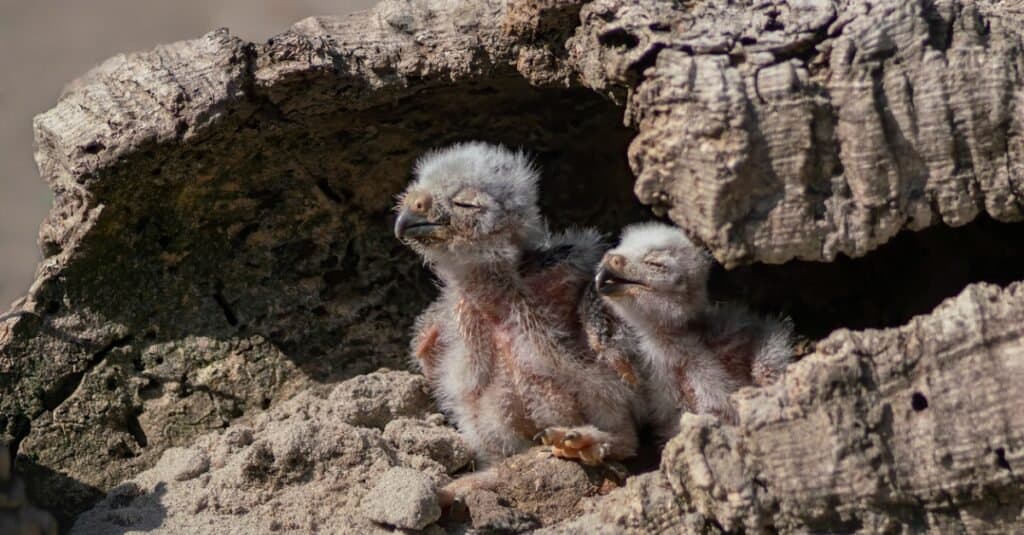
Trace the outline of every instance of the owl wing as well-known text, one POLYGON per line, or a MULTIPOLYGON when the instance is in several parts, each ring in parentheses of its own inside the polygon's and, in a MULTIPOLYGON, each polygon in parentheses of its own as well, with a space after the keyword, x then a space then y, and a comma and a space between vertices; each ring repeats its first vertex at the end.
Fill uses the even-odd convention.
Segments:
POLYGON ((588 345, 598 360, 615 370, 623 381, 632 386, 636 386, 639 382, 638 375, 639 353, 635 336, 628 326, 610 311, 601 298, 593 284, 588 284, 579 303, 579 316, 588 345))

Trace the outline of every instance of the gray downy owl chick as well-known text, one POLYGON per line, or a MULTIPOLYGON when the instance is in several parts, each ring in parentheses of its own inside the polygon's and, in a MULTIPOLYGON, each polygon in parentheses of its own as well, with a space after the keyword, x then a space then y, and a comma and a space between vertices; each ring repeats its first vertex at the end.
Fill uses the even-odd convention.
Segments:
POLYGON ((535 436, 542 436, 555 454, 592 463, 629 457, 636 451, 636 433, 630 409, 632 392, 613 369, 600 360, 588 344, 576 310, 603 249, 596 233, 583 231, 550 236, 538 208, 538 173, 525 155, 496 146, 473 141, 424 155, 415 166, 415 178, 400 199, 395 234, 421 255, 440 280, 440 296, 416 321, 412 351, 415 361, 431 383, 439 401, 484 464, 530 447, 535 436))
POLYGON ((680 413, 684 411, 714 414, 729 422, 735 422, 736 414, 728 399, 730 394, 743 386, 768 384, 775 380, 792 358, 792 327, 790 322, 760 317, 739 304, 709 304, 707 289, 711 260, 707 253, 693 244, 679 228, 660 223, 630 225, 624 231, 619 245, 606 253, 599 266, 594 285, 616 315, 629 326, 638 338, 643 360, 647 367, 644 377, 650 383, 647 395, 654 425, 662 437, 667 438, 677 433, 680 413))

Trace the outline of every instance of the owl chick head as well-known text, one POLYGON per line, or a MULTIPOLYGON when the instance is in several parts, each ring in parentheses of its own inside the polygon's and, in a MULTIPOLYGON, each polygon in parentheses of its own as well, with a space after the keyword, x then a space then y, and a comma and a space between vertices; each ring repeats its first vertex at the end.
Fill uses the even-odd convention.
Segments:
POLYGON ((619 245, 606 253, 599 266, 595 281, 598 291, 609 304, 628 321, 660 325, 678 325, 693 318, 704 309, 707 303, 707 285, 711 264, 710 256, 702 249, 693 244, 679 228, 661 223, 642 223, 624 228, 619 245))
POLYGON ((526 155, 501 146, 478 142, 467 142, 425 154, 415 165, 413 181, 399 199, 395 234, 431 263, 448 263, 473 264, 516 260, 524 245, 537 238, 543 231, 543 224, 538 205, 538 171, 526 155))

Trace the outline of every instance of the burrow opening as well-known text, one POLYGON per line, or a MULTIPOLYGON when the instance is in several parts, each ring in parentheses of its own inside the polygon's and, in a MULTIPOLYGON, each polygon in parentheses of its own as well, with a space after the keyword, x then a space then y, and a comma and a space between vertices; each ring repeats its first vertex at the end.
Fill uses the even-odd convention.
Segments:
POLYGON ((956 228, 938 225, 919 231, 904 231, 877 249, 860 258, 841 256, 831 263, 794 261, 779 265, 755 264, 727 271, 719 267, 713 272, 710 285, 712 295, 720 299, 739 300, 766 314, 783 314, 792 318, 798 334, 811 341, 819 340, 840 327, 854 330, 891 328, 903 325, 915 316, 929 313, 945 299, 955 296, 972 283, 985 282, 1003 285, 1024 279, 1024 247, 1020 246, 1024 230, 1024 222, 1002 223, 983 215, 969 224, 956 228))
MULTIPOLYGON (((436 294, 433 279, 415 255, 392 236, 394 196, 407 186, 414 160, 429 149, 476 138, 529 150, 542 170, 541 205, 553 227, 596 226, 613 242, 623 225, 655 217, 636 200, 626 154, 635 132, 622 125, 622 109, 586 89, 540 89, 514 76, 427 90, 366 110, 339 109, 282 119, 280 110, 257 108, 235 114, 207 136, 181 146, 144 150, 110 172, 93 192, 106 209, 81 249, 89 251, 48 294, 52 294, 52 316, 87 308, 128 326, 150 345, 195 334, 227 339, 256 334, 265 337, 316 381, 332 382, 381 367, 405 367, 409 329, 414 318, 436 294), (151 176, 145 187, 138 187, 138 176, 151 176)), ((753 264, 728 271, 716 266, 709 285, 713 299, 742 301, 761 313, 789 315, 801 337, 816 341, 838 328, 862 329, 900 326, 976 282, 1006 283, 1024 279, 1024 249, 1018 246, 1024 223, 1001 223, 983 215, 959 229, 939 225, 917 232, 905 231, 860 259, 841 256, 833 262, 792 261, 781 265, 753 264)))
MULTIPOLYGON (((160 370, 170 369, 185 358, 210 357, 181 340, 205 337, 218 342, 212 347, 226 355, 238 351, 273 364, 271 352, 279 351, 314 382, 334 382, 381 367, 404 368, 411 322, 436 294, 433 281, 414 254, 392 237, 393 198, 408 182, 413 161, 427 149, 476 138, 530 150, 543 170, 542 209, 556 230, 571 225, 596 226, 613 238, 625 224, 654 218, 635 198, 626 153, 634 132, 622 126, 622 110, 590 91, 579 89, 538 89, 515 77, 504 79, 427 90, 366 110, 315 111, 283 120, 280 111, 259 104, 231 115, 216 130, 180 147, 149 147, 110 171, 93 193, 106 210, 81 248, 87 253, 41 296, 55 304, 46 314, 57 317, 74 310, 91 310, 106 321, 125 324, 139 342, 124 348, 117 386, 141 379, 161 396, 160 370), (253 346, 252 336, 265 338, 268 348, 253 346)), ((974 281, 1002 283, 1024 279, 1024 251, 1017 247, 1024 223, 1001 224, 984 217, 961 228, 934 227, 917 233, 905 232, 863 258, 717 269, 711 281, 712 297, 745 302, 762 313, 791 315, 800 335, 815 341, 837 328, 893 327, 930 310, 974 281)), ((130 449, 141 467, 165 444, 152 430, 148 406, 160 403, 142 395, 123 426, 137 444, 130 449)), ((226 391, 229 416, 269 406, 267 389, 252 397, 226 391)), ((633 465, 645 470, 657 467, 658 450, 646 451, 633 465)), ((79 512, 91 500, 83 498, 72 504, 42 503, 56 510, 79 512)), ((199 433, 224 424, 215 420, 190 422, 187 433, 199 433)))
MULTIPOLYGON (((162 450, 221 427, 244 413, 268 408, 294 391, 296 382, 333 383, 383 367, 407 368, 410 330, 414 319, 436 295, 435 283, 414 253, 393 237, 393 197, 407 186, 414 160, 429 149, 469 139, 497 142, 529 151, 543 171, 542 205, 554 228, 588 224, 610 232, 644 216, 646 210, 635 198, 625 150, 634 133, 623 125, 621 108, 584 89, 539 89, 512 75, 490 81, 427 89, 366 109, 310 106, 288 112, 261 98, 239 103, 215 127, 185 143, 147 145, 92 180, 90 195, 104 208, 60 278, 49 280, 35 296, 45 304, 44 313, 19 327, 68 339, 88 358, 94 352, 88 340, 77 342, 73 333, 48 333, 66 317, 89 310, 91 322, 123 326, 131 341, 78 378, 80 388, 61 392, 44 407, 51 411, 70 410, 87 401, 89 389, 117 394, 111 413, 125 416, 79 432, 74 439, 89 451, 70 461, 41 446, 62 435, 44 414, 28 414, 33 426, 21 467, 31 470, 33 499, 66 521, 93 504, 103 489, 153 464, 162 450), (102 474, 103 480, 57 477, 61 472, 102 474), (35 488, 66 488, 59 500, 35 488), (88 445, 119 442, 114 452, 88 445)), ((45 247, 53 255, 61 246, 53 242, 45 247)))

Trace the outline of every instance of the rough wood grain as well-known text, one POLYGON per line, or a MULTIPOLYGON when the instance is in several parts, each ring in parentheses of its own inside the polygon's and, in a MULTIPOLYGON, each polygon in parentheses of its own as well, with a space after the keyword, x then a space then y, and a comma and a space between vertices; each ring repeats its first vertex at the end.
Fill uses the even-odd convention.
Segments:
POLYGON ((918 230, 935 224, 962 226, 983 212, 1000 221, 1020 221, 1024 204, 1024 63, 1021 12, 999 4, 972 1, 790 2, 672 4, 600 0, 587 5, 573 45, 585 84, 615 94, 628 89, 627 120, 640 131, 629 150, 638 196, 704 241, 724 264, 732 266, 753 261, 780 263, 791 259, 832 260, 839 254, 862 256, 905 229, 918 230))
POLYGON ((735 395, 740 423, 731 427, 710 416, 683 415, 680 434, 667 444, 659 472, 638 478, 597 505, 595 512, 549 531, 557 533, 590 532, 667 532, 994 533, 1014 533, 1024 529, 1021 467, 1024 463, 1024 391, 1019 387, 1024 377, 1024 283, 1004 287, 974 284, 927 316, 918 317, 900 329, 857 331, 840 330, 818 344, 817 351, 790 367, 781 382, 766 388, 746 388, 735 395))
MULTIPOLYGON (((983 214, 1002 222, 1021 219, 1024 149, 1024 12, 1007 2, 958 1, 704 2, 538 0, 520 1, 389 0, 352 18, 308 18, 264 44, 245 43, 225 31, 109 60, 70 86, 58 104, 35 120, 40 172, 56 194, 54 208, 39 232, 45 258, 16 315, 0 321, 0 432, 12 442, 34 498, 65 522, 120 480, 151 466, 163 451, 267 408, 312 383, 331 382, 383 366, 403 366, 407 326, 433 292, 431 279, 390 234, 389 208, 415 157, 427 148, 469 138, 527 146, 545 170, 542 205, 557 226, 592 223, 610 231, 644 216, 631 192, 704 242, 725 265, 865 255, 906 229, 966 224, 983 214)), ((898 330, 835 333, 778 388, 740 396, 745 421, 735 429, 692 417, 669 450, 661 473, 636 479, 605 512, 620 526, 639 530, 920 529, 1020 527, 1021 496, 1012 474, 1021 458, 1020 421, 1005 411, 1019 400, 1020 343, 1021 289, 978 286, 936 313, 898 330), (915 391, 928 398, 928 410, 907 413, 915 391)))

